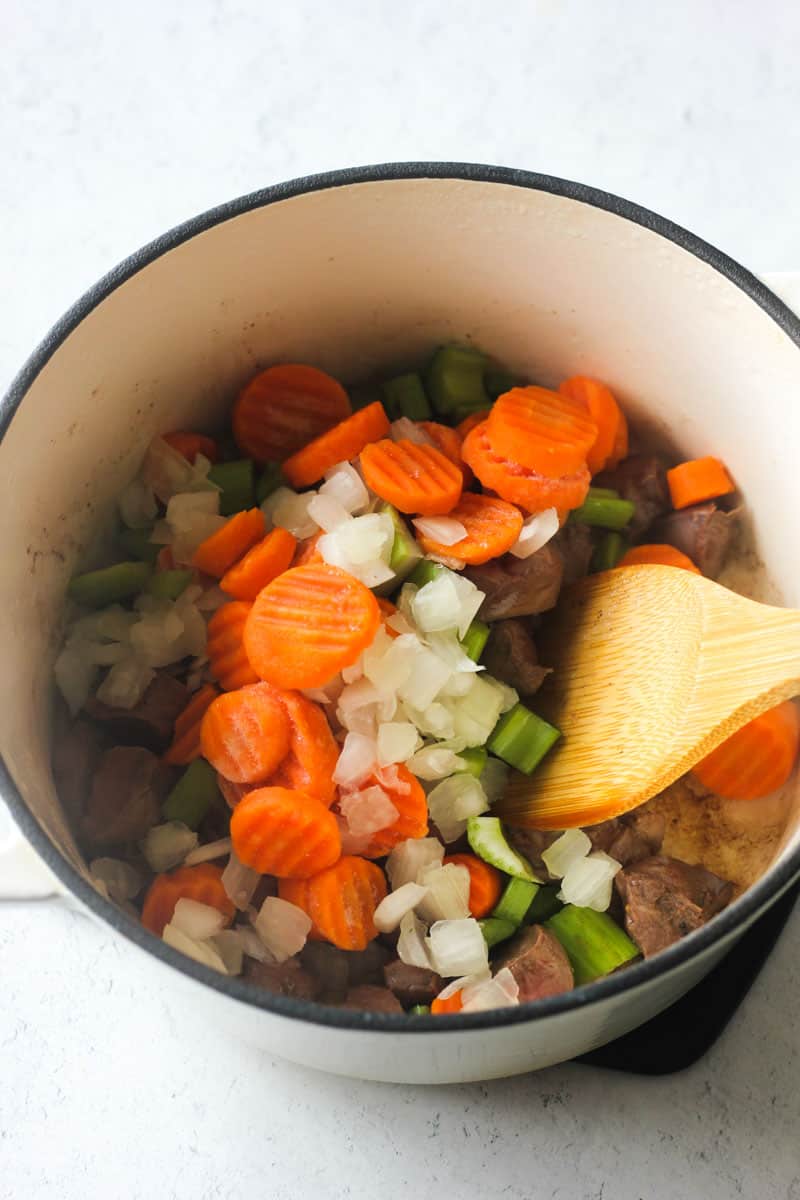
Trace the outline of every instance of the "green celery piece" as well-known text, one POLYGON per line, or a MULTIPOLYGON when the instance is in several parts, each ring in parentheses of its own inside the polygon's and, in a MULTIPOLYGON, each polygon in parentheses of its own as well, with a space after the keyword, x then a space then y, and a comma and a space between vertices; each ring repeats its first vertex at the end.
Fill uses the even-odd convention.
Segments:
POLYGON ((490 627, 485 623, 475 618, 468 628, 464 637, 461 641, 461 645, 466 655, 475 662, 479 662, 490 633, 490 627))
POLYGON ((161 547, 150 541, 152 527, 138 529, 123 528, 117 536, 117 542, 125 552, 135 558, 154 565, 161 547))
POLYGON ((503 394, 517 386, 518 386, 517 380, 509 373, 501 369, 495 368, 488 368, 484 375, 484 384, 490 400, 493 401, 503 394))
POLYGON ((163 806, 163 815, 166 820, 179 821, 196 831, 209 809, 220 797, 215 771, 203 758, 196 758, 188 767, 166 799, 163 806))
POLYGON ((69 597, 82 605, 93 608, 102 608, 129 598, 140 593, 146 586, 152 573, 152 567, 147 562, 124 562, 75 576, 70 580, 67 590, 69 597))
POLYGON ((640 952, 637 946, 607 914, 567 904, 557 913, 545 922, 546 926, 558 938, 572 965, 576 985, 582 985, 609 974, 625 963, 639 956, 640 952))
POLYGON ((531 774, 561 735, 560 731, 522 705, 518 703, 501 717, 487 743, 490 752, 525 774, 531 774))
POLYGON ((588 491, 588 498, 603 499, 620 499, 619 492, 612 488, 608 488, 591 485, 588 491))
POLYGON ((391 504, 383 503, 378 510, 389 514, 393 522, 395 533, 390 557, 389 566, 397 578, 391 581, 392 590, 413 571, 421 559, 421 550, 412 535, 408 526, 397 510, 391 504))
POLYGON ((150 595, 172 601, 177 600, 191 581, 193 574, 192 570, 171 569, 156 572, 150 578, 145 589, 150 595))
POLYGON ((550 917, 556 914, 564 907, 563 902, 558 899, 557 894, 560 889, 560 884, 541 886, 526 914, 525 920, 526 924, 537 923, 543 923, 550 917))
POLYGON ((516 932, 517 926, 513 923, 504 919, 492 916, 481 919, 478 923, 487 945, 490 949, 499 943, 508 939, 516 932))
POLYGON ((436 351, 426 371, 425 380, 426 391, 436 412, 443 416, 453 416, 457 414, 460 419, 473 412, 488 408, 490 400, 484 385, 484 372, 487 366, 487 357, 475 348, 447 344, 436 351))
POLYGON ((416 566, 408 578, 408 582, 413 583, 416 587, 421 588, 440 576, 447 568, 424 557, 416 566))
POLYGON ((592 558, 591 564, 593 572, 598 572, 614 568, 626 550, 626 543, 619 531, 608 531, 602 537, 595 547, 592 558))
POLYGON ((275 491, 286 483, 279 463, 270 463, 265 465, 257 481, 255 491, 256 503, 260 505, 275 491))
POLYGON ((210 468, 208 478, 220 488, 220 515, 227 517, 239 512, 253 507, 255 492, 255 469, 252 459, 241 459, 234 461, 218 463, 210 468))
POLYGON ((430 420, 433 414, 420 375, 412 372, 395 377, 384 382, 381 387, 385 409, 391 418, 405 417, 412 420, 430 420))
POLYGON ((635 512, 635 505, 630 501, 622 499, 602 496, 593 496, 589 494, 581 506, 571 511, 569 520, 611 530, 619 530, 628 525, 635 512))
POLYGON ((380 384, 373 382, 368 382, 347 388, 352 410, 354 412, 364 408, 375 402, 383 402, 383 395, 380 384))
POLYGON ((500 819, 495 817, 470 817, 467 821, 467 835, 470 846, 476 855, 496 868, 513 877, 527 880, 533 883, 540 882, 528 862, 510 846, 505 836, 500 819))
POLYGON ((422 1016, 430 1014, 431 1010, 429 1005, 419 1004, 411 1007, 408 1011, 409 1015, 414 1016, 422 1016))
POLYGON ((463 771, 472 775, 476 778, 479 778, 485 767, 488 757, 487 750, 483 747, 471 747, 458 752, 458 757, 466 763, 463 771))
POLYGON ((522 924, 530 907, 538 892, 540 886, 527 880, 519 878, 511 878, 506 885, 500 899, 492 912, 491 917, 509 922, 516 927, 522 924))

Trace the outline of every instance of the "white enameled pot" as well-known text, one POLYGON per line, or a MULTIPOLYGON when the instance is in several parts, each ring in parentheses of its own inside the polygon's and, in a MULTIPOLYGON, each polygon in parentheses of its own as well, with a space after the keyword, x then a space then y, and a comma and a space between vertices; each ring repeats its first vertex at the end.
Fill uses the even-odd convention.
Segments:
POLYGON ((783 844, 766 875, 709 925, 653 959, 572 993, 514 1009, 429 1020, 326 1009, 268 994, 194 964, 149 934, 93 891, 54 794, 48 756, 48 714, 52 667, 66 580, 112 514, 114 496, 134 474, 150 437, 171 428, 211 427, 220 423, 238 386, 260 367, 279 360, 311 361, 348 382, 420 362, 438 342, 473 341, 523 376, 548 384, 579 371, 608 380, 635 423, 664 432, 685 452, 719 454, 734 472, 752 513, 754 543, 772 587, 785 604, 800 606, 795 527, 800 501, 800 323, 766 286, 716 250, 661 218, 606 193, 525 172, 449 163, 364 168, 301 180, 234 201, 163 236, 103 279, 64 317, 27 363, 3 403, 0 454, 0 510, 4 515, 3 569, 0 577, 3 793, 20 828, 67 893, 137 946, 159 989, 189 989, 213 1019, 270 1051, 324 1070, 379 1080, 441 1083, 505 1076, 566 1060, 621 1035, 669 1005, 701 978, 800 873, 798 804, 783 844))

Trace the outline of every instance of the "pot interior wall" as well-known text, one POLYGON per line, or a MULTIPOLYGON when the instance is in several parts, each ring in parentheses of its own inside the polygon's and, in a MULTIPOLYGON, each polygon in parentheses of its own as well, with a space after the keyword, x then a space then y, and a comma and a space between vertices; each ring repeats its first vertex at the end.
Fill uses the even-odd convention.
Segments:
POLYGON ((747 591, 800 606, 800 573, 792 553, 794 516, 800 507, 800 476, 789 464, 800 458, 800 352, 785 333, 733 283, 684 249, 642 226, 575 200, 510 185, 451 180, 415 179, 347 185, 285 199, 220 223, 150 262, 93 308, 41 369, 0 448, 0 508, 7 515, 0 638, 6 693, 1 750, 27 803, 64 854, 79 862, 53 793, 48 761, 48 699, 65 583, 77 564, 88 561, 113 508, 113 497, 135 472, 149 438, 171 428, 219 427, 238 386, 255 370, 277 360, 311 361, 350 382, 418 363, 440 341, 474 341, 521 374, 549 385, 576 371, 601 376, 615 389, 635 422, 694 455, 716 453, 732 468, 752 511, 753 555, 744 574, 747 591), (769 566, 769 585, 757 565, 762 559, 769 566))

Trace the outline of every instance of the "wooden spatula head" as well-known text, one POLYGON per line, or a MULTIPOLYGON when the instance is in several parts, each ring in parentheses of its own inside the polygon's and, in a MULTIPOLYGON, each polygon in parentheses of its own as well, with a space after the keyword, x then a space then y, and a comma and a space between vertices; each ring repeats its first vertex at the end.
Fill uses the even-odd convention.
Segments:
POLYGON ((746 599, 692 572, 662 566, 637 566, 597 574, 566 590, 538 638, 541 661, 554 670, 534 707, 562 731, 563 738, 531 778, 514 774, 505 797, 494 810, 510 823, 548 830, 593 824, 636 807, 665 788, 751 718, 800 691, 800 613, 771 608, 746 599))

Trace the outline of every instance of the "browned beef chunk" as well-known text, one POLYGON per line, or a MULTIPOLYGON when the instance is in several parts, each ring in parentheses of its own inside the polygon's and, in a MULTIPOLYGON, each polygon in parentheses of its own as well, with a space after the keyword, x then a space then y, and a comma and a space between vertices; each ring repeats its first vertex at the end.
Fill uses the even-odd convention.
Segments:
POLYGON ((480 566, 468 566, 463 573, 486 595, 478 614, 482 620, 490 622, 507 618, 537 614, 553 608, 557 600, 563 577, 563 560, 558 550, 550 542, 525 560, 506 555, 480 566))
POLYGON ((731 901, 733 885, 699 866, 693 866, 672 858, 657 855, 627 867, 616 876, 616 887, 624 903, 626 931, 639 947, 645 957, 650 957, 700 927, 731 901))
POLYGON ((616 489, 621 497, 635 503, 635 512, 625 532, 635 539, 639 538, 653 523, 656 519, 671 509, 671 502, 664 465, 658 457, 647 455, 633 455, 623 460, 614 470, 604 472, 596 479, 597 485, 616 489))
POLYGON ((502 949, 494 964, 496 971, 508 966, 518 985, 520 1002, 531 1001, 558 994, 572 989, 574 982, 572 969, 566 954, 560 943, 552 933, 542 925, 531 925, 521 930, 502 949))
POLYGON ((539 665, 535 641, 523 618, 512 618, 494 623, 481 660, 490 674, 505 682, 523 695, 531 695, 537 691, 548 673, 547 669, 539 665))
POLYGON ((373 941, 362 951, 345 951, 348 970, 348 981, 350 986, 354 987, 364 984, 371 984, 382 986, 384 982, 383 968, 391 957, 390 951, 377 941, 373 941))
POLYGON ((290 959, 283 963, 276 964, 259 962, 253 959, 245 958, 244 978, 255 984, 280 995, 304 1000, 313 1000, 318 997, 320 990, 319 981, 295 959, 290 959))
POLYGON ((116 741, 124 744, 144 746, 155 752, 161 752, 168 746, 172 738, 175 719, 186 705, 190 694, 184 685, 166 673, 160 672, 155 677, 136 706, 131 709, 123 709, 110 706, 93 697, 87 702, 86 709, 90 716, 105 725, 116 741))
POLYGON ((82 830, 88 842, 95 848, 118 846, 138 841, 159 821, 162 803, 170 787, 173 773, 162 764, 156 756, 144 747, 117 746, 105 752, 99 762, 93 778, 89 800, 82 824, 82 830))
POLYGON ((541 854, 560 836, 560 832, 518 828, 504 826, 506 835, 509 842, 530 864, 536 874, 546 881, 552 879, 542 860, 541 854))
POLYGON ((402 1013, 403 1009, 398 999, 388 988, 371 985, 361 985, 352 988, 348 991, 343 1003, 343 1007, 371 1012, 390 1013, 402 1013))
POLYGON ((585 828, 584 832, 589 836, 594 850, 604 851, 624 866, 637 862, 655 855, 660 851, 665 831, 665 820, 663 815, 644 805, 626 814, 585 828))
POLYGON ((338 1003, 344 1000, 349 984, 348 954, 329 943, 309 940, 300 954, 300 960, 305 970, 311 973, 318 982, 319 999, 329 1003, 338 1003))
POLYGON ((669 543, 688 556, 703 574, 713 579, 717 577, 721 570, 737 531, 740 513, 722 511, 712 501, 671 513, 659 520, 653 530, 653 541, 669 543))
POLYGON ((551 545, 560 552, 563 562, 563 577, 562 584, 565 586, 587 575, 593 551, 593 545, 590 528, 585 524, 578 522, 567 522, 552 539, 551 545))
POLYGON ((89 798, 92 777, 103 750, 97 732, 89 722, 79 719, 54 733, 52 763, 54 779, 59 798, 69 819, 76 824, 81 821, 89 798))
POLYGON ((405 1009, 416 1005, 428 1005, 443 988, 443 980, 435 971, 403 963, 401 960, 397 959, 384 966, 384 977, 386 985, 394 994, 405 1009))

